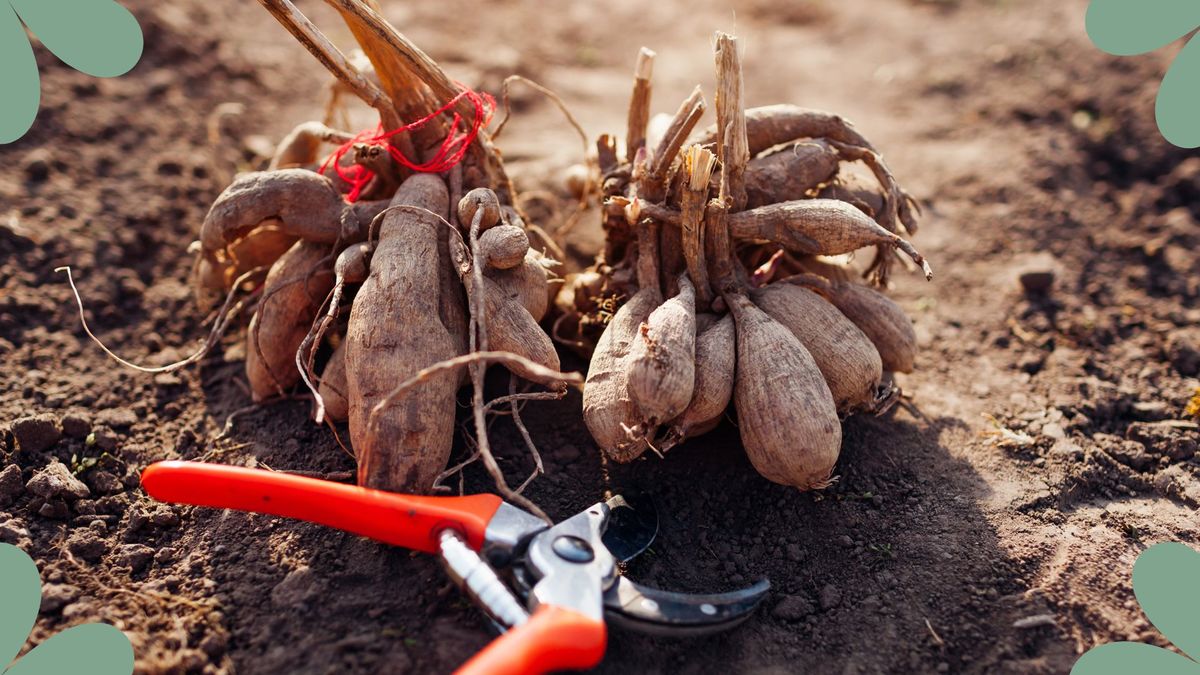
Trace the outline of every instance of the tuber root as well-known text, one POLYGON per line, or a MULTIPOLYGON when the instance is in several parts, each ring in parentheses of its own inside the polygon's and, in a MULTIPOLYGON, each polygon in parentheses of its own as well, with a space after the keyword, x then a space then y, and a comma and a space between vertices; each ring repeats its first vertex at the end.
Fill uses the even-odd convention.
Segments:
POLYGON ((748 165, 746 175, 747 207, 753 208, 786 201, 802 199, 823 184, 833 179, 838 172, 840 159, 836 150, 823 140, 812 140, 796 143, 777 152, 751 160, 748 165))
MULTIPOLYGON (((802 138, 826 138, 850 145, 874 149, 870 142, 855 129, 853 124, 839 115, 789 104, 775 104, 745 110, 746 130, 750 155, 755 156, 773 147, 802 138)), ((713 144, 717 137, 717 130, 711 126, 699 142, 705 145, 713 144)))
POLYGON ((811 255, 839 255, 872 245, 888 245, 903 252, 920 265, 927 279, 932 279, 932 269, 919 252, 906 240, 888 231, 855 207, 842 201, 825 199, 811 199, 779 203, 731 214, 728 220, 734 238, 774 242, 800 253, 811 255))
POLYGON ((197 305, 206 310, 213 308, 232 287, 234 280, 259 267, 269 267, 296 242, 296 237, 287 234, 278 227, 278 221, 268 220, 244 236, 234 241, 224 253, 204 251, 197 241, 195 245, 196 258, 190 279, 197 305))
POLYGON ((523 228, 506 224, 493 227, 483 232, 479 238, 479 245, 481 253, 487 266, 494 269, 505 270, 513 268, 523 263, 530 248, 528 236, 523 228))
POLYGON ((640 328, 631 348, 628 364, 628 384, 629 394, 640 411, 648 427, 655 427, 675 418, 685 410, 692 399, 695 382, 696 348, 696 292, 686 273, 678 278, 679 293, 652 311, 640 328))
MULTIPOLYGON (((549 308, 550 296, 547 265, 554 263, 535 251, 527 249, 520 264, 510 269, 493 269, 485 270, 485 275, 495 283, 505 295, 513 298, 538 322, 544 318, 549 308)), ((502 228, 492 228, 488 233, 502 228)), ((483 236, 479 240, 482 247, 483 236)))
POLYGON ((300 167, 316 162, 319 156, 321 146, 326 143, 345 144, 354 138, 354 134, 333 129, 320 122, 310 121, 298 125, 280 142, 270 163, 269 169, 274 170, 283 168, 300 167))
POLYGON ((266 220, 276 219, 280 230, 289 235, 315 243, 332 244, 340 238, 346 241, 360 241, 366 238, 365 226, 386 206, 386 202, 363 202, 347 205, 331 180, 321 175, 304 169, 282 169, 277 171, 255 172, 242 175, 220 195, 209 211, 201 228, 200 240, 205 251, 222 251, 234 241, 266 220))
POLYGON ((254 401, 261 401, 290 387, 300 380, 300 372, 295 366, 295 354, 307 335, 325 297, 333 287, 334 277, 330 270, 328 245, 299 240, 272 266, 265 283, 263 297, 251 321, 247 337, 246 371, 254 401))
POLYGON ((882 377, 881 357, 869 338, 833 305, 814 292, 794 284, 772 284, 751 293, 753 302, 772 318, 789 329, 807 349, 824 377, 839 412, 844 415, 872 408, 882 377))
MULTIPOLYGON (((335 422, 343 422, 348 419, 349 411, 349 404, 347 396, 348 388, 344 342, 334 350, 321 374, 319 392, 323 402, 323 418, 335 422)), ((318 424, 323 420, 317 420, 318 424)))
POLYGON ((914 370, 917 347, 917 341, 912 322, 902 308, 888 297, 869 287, 849 281, 838 281, 812 280, 810 275, 800 275, 800 280, 809 279, 806 283, 813 285, 868 337, 880 355, 883 369, 890 372, 910 373, 914 370))
POLYGON ((795 335, 754 305, 744 294, 725 294, 725 299, 731 310, 736 324, 737 367, 734 397, 742 441, 748 456, 758 472, 771 481, 805 490, 820 489, 828 485, 840 451, 841 427, 832 395, 813 358, 795 335))
POLYGON ((449 211, 448 188, 439 176, 418 173, 402 183, 391 205, 415 207, 389 211, 383 218, 368 277, 360 288, 352 306, 345 342, 349 405, 350 436, 358 461, 358 484, 388 490, 426 492, 446 465, 452 447, 458 374, 452 370, 433 375, 395 398, 389 406, 374 411, 398 383, 406 380, 428 365, 454 358, 457 345, 440 318, 439 244, 441 221, 449 211))
POLYGON ((728 314, 718 319, 710 314, 697 315, 697 334, 695 348, 695 374, 692 399, 682 414, 671 423, 671 427, 662 443, 662 450, 666 451, 685 440, 708 432, 719 423, 731 401, 734 384, 736 358, 735 329, 733 318, 728 314))
MULTIPOLYGON (((487 318, 488 344, 490 350, 510 352, 523 357, 552 371, 560 371, 560 360, 551 339, 539 326, 537 322, 521 303, 519 295, 510 295, 490 278, 484 278, 485 313, 487 318)), ((545 380, 536 373, 518 363, 506 364, 512 372, 522 378, 539 383, 556 390, 562 390, 565 384, 560 380, 545 380)), ((546 292, 543 285, 540 295, 544 306, 546 300, 546 292)))
POLYGON ((583 412, 585 423, 601 450, 609 457, 618 462, 628 462, 640 456, 649 446, 644 438, 631 438, 631 431, 640 423, 638 410, 629 393, 628 362, 633 343, 638 337, 641 325, 661 302, 661 294, 656 285, 641 289, 616 312, 598 341, 590 362, 583 393, 583 412))
POLYGON ((457 211, 460 223, 469 227, 473 223, 476 211, 482 208, 483 212, 479 227, 480 231, 483 232, 499 223, 501 219, 501 212, 498 198, 494 191, 486 188, 476 188, 465 194, 458 204, 457 211))

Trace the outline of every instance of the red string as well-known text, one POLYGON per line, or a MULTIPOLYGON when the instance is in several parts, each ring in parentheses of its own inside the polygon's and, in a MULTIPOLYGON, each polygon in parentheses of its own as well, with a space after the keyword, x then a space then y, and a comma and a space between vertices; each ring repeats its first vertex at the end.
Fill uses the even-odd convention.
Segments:
POLYGON ((491 95, 474 91, 458 82, 461 92, 436 111, 422 118, 396 129, 384 132, 382 123, 375 128, 362 131, 331 154, 320 168, 324 174, 331 164, 339 177, 351 187, 345 198, 350 204, 358 201, 363 191, 376 174, 362 165, 343 166, 342 161, 345 156, 356 144, 385 145, 394 161, 413 171, 425 173, 441 173, 449 170, 463 159, 469 147, 483 128, 490 124, 496 108, 496 102, 491 95), (470 127, 463 130, 463 118, 458 112, 454 112, 449 131, 435 155, 428 161, 422 164, 415 163, 388 142, 396 135, 418 129, 456 106, 464 99, 470 102, 475 110, 470 127))

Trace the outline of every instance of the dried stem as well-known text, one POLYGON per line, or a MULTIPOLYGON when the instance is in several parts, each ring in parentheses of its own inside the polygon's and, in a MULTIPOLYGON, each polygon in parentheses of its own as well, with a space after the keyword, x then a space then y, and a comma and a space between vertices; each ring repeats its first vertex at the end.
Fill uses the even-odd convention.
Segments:
POLYGON ((392 100, 378 87, 360 73, 343 53, 302 13, 288 0, 258 0, 261 4, 335 76, 351 91, 366 103, 378 111, 386 128, 401 127, 400 118, 392 100))
POLYGON ((626 142, 626 159, 632 163, 638 151, 645 146, 647 129, 650 115, 650 105, 652 89, 651 81, 655 52, 643 46, 639 52, 635 68, 635 80, 628 112, 626 142))
MULTIPOLYGON (((418 93, 409 88, 413 82, 423 84, 432 93, 434 101, 449 101, 459 94, 461 88, 445 74, 439 65, 380 15, 378 4, 373 0, 324 0, 339 12, 374 65, 385 90, 398 106, 403 101, 414 99, 418 93)), ((473 106, 466 100, 459 102, 456 110, 465 119, 471 119, 475 113, 473 106)), ((437 108, 433 107, 425 110, 422 116, 437 108)))
MULTIPOLYGON (((402 119, 411 120, 423 118, 439 107, 438 100, 447 101, 458 94, 458 88, 451 86, 447 92, 431 93, 432 70, 445 79, 445 75, 432 60, 405 38, 380 15, 380 9, 376 0, 325 0, 340 14, 375 69, 382 86, 402 119), (431 66, 429 72, 423 72, 412 65, 417 54, 431 66)), ((445 133, 445 126, 442 120, 433 120, 428 124, 411 132, 418 152, 435 144, 445 133)), ((464 114, 464 119, 471 119, 473 112, 464 114)), ((393 142, 399 138, 402 134, 393 137, 393 142)))
POLYGON ((616 147, 616 141, 610 134, 603 134, 596 140, 597 150, 597 158, 600 171, 602 177, 616 169, 619 163, 616 147))
POLYGON ((665 193, 666 176, 677 155, 701 118, 706 108, 701 88, 697 86, 679 108, 651 160, 651 166, 642 183, 641 188, 643 196, 649 201, 660 201, 665 193))
POLYGON ((637 231, 638 243, 638 254, 636 271, 639 288, 659 287, 659 233, 660 225, 654 219, 644 219, 637 231))
POLYGON ((730 211, 738 211, 744 208, 747 200, 745 185, 745 171, 750 158, 743 94, 743 75, 736 37, 719 31, 716 36, 715 55, 717 74, 717 89, 716 102, 718 141, 718 156, 722 165, 727 189, 723 196, 728 198, 730 211))
POLYGON ((713 298, 707 267, 705 252, 705 207, 708 199, 709 183, 716 159, 713 153, 694 144, 687 152, 685 164, 686 179, 681 196, 681 216, 683 251, 688 272, 696 289, 699 306, 708 309, 713 298))
POLYGON ((711 269, 711 274, 715 281, 715 292, 722 295, 736 290, 736 282, 734 278, 734 263, 727 218, 728 207, 724 201, 716 199, 710 201, 706 209, 705 224, 707 255, 711 269))

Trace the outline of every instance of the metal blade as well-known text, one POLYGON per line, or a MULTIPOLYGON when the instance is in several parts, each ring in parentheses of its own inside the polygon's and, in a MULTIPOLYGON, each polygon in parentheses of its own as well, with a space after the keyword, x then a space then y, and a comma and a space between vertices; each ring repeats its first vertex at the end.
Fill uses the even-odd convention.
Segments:
POLYGON ((647 497, 634 494, 612 496, 606 503, 610 510, 609 519, 601 540, 619 564, 627 562, 647 549, 656 537, 659 525, 657 512, 652 500, 647 497))
POLYGON ((672 592, 641 586, 625 577, 620 577, 605 593, 605 616, 614 623, 639 632, 668 636, 701 635, 729 629, 749 617, 765 597, 771 586, 766 579, 750 587, 733 592, 714 594, 691 594, 672 592))

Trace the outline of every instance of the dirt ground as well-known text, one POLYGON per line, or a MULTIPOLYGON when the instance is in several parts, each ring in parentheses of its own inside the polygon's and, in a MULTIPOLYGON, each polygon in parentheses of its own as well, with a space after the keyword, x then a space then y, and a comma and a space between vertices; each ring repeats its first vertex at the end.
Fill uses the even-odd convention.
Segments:
MULTIPOLYGON (((663 518, 659 540, 628 572, 641 582, 684 591, 725 590, 767 577, 774 587, 764 607, 742 627, 717 637, 669 641, 614 631, 601 672, 1066 672, 1082 650, 1122 638, 1163 643, 1136 605, 1128 580, 1135 556, 1153 542, 1196 542, 1200 434, 1182 410, 1200 383, 1200 156, 1167 146, 1153 124, 1153 97, 1174 47, 1149 57, 1116 60, 1093 49, 1083 32, 1084 0, 914 0, 559 3, 384 2, 390 19, 461 80, 494 91, 509 72, 533 77, 560 93, 591 135, 622 130, 636 47, 657 49, 655 111, 672 111, 695 83, 712 92, 711 32, 733 30, 744 42, 748 104, 791 102, 843 112, 880 148, 927 213, 916 242, 936 266, 935 282, 900 274, 893 294, 914 319, 922 345, 917 372, 900 380, 912 404, 886 418, 848 420, 837 485, 821 494, 802 494, 764 481, 748 466, 732 423, 667 455, 605 472, 579 414, 579 394, 525 413, 548 466, 529 494, 554 516, 567 516, 596 501, 607 484, 653 493, 663 518), (1058 273, 1049 293, 1026 295, 1016 281, 1020 269, 1058 273)), ((129 633, 141 672, 448 672, 492 638, 479 614, 451 587, 434 560, 323 528, 271 518, 155 504, 137 486, 137 471, 155 459, 191 458, 331 475, 354 467, 328 431, 307 422, 309 403, 294 399, 248 410, 240 329, 200 365, 168 376, 134 373, 109 360, 84 336, 60 265, 72 265, 98 335, 125 357, 159 365, 187 354, 208 331, 186 285, 190 243, 209 204, 235 171, 263 161, 257 150, 299 122, 319 116, 326 75, 256 3, 243 0, 128 1, 146 31, 146 55, 131 75, 104 82, 73 72, 40 50, 45 94, 39 121, 25 140, 0 148, 0 536, 33 554, 48 586, 33 642, 72 624, 103 619, 129 633), (66 479, 24 485, 56 459, 82 478, 87 493, 66 479), (215 151, 209 127, 218 105, 242 105, 221 120, 215 151)), ((520 92, 515 122, 499 141, 523 190, 558 189, 545 179, 580 158, 580 144, 552 105, 520 92)), ((514 478, 531 468, 514 428, 502 422, 495 437, 506 470, 514 478)), ((349 35, 319 2, 306 0, 302 7, 344 45, 349 35)), ((577 253, 596 240, 595 220, 572 237, 577 253)), ((476 466, 466 472, 468 491, 488 490, 485 472, 476 466)))

